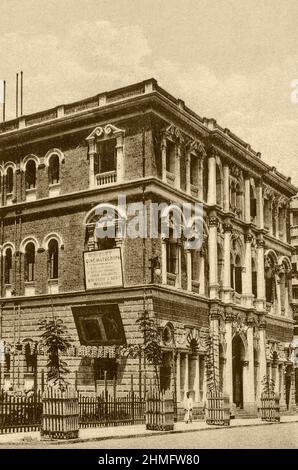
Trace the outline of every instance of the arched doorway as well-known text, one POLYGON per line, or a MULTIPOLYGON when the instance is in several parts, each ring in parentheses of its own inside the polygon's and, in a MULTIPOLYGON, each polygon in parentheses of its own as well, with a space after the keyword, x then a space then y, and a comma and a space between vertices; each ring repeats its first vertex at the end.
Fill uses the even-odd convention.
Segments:
POLYGON ((233 381, 233 402, 238 408, 243 408, 243 369, 244 347, 243 342, 240 336, 236 335, 233 339, 232 344, 232 359, 233 381))

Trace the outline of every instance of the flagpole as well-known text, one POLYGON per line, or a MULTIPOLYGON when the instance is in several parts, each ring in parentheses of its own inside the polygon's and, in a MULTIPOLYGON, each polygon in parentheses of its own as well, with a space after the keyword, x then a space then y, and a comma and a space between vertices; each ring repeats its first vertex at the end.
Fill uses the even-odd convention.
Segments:
POLYGON ((5 111, 6 95, 6 82, 4 79, 3 84, 3 122, 5 122, 5 111))

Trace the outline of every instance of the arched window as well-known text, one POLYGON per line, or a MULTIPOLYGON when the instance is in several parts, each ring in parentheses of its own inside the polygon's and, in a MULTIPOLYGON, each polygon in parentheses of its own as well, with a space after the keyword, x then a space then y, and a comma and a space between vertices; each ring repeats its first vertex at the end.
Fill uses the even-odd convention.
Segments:
POLYGON ((237 255, 235 259, 235 291, 240 294, 242 293, 242 271, 241 260, 239 255, 237 255))
POLYGON ((59 275, 59 249, 58 242, 56 239, 52 239, 49 241, 48 248, 48 253, 49 271, 49 275, 50 279, 58 279, 59 275))
POLYGON ((49 177, 49 184, 55 184, 59 183, 60 179, 60 165, 59 156, 56 154, 54 154, 50 157, 49 162, 49 167, 48 171, 49 177))
POLYGON ((177 241, 174 237, 173 232, 173 228, 169 226, 169 237, 166 243, 166 255, 167 263, 166 265, 167 269, 167 273, 174 274, 176 274, 177 268, 177 241))
POLYGON ((231 288, 233 289, 235 288, 235 284, 234 280, 235 276, 235 266, 233 256, 231 252, 230 257, 230 269, 231 281, 230 279, 231 284, 231 288))
POLYGON ((270 200, 267 198, 265 198, 264 201, 264 225, 267 230, 271 229, 270 228, 271 222, 271 200, 270 200))
POLYGON ((242 192, 241 188, 240 183, 237 183, 236 186, 236 208, 237 214, 240 218, 242 215, 242 192))
POLYGON ((30 282, 35 280, 35 247, 34 243, 30 242, 26 245, 25 252, 25 280, 26 282, 30 282))
POLYGON ((223 281, 223 264, 224 266, 223 252, 222 248, 220 244, 217 244, 217 255, 218 259, 217 263, 218 275, 218 282, 221 288, 223 281))
POLYGON ((274 263, 271 257, 272 256, 267 256, 265 260, 265 282, 266 298, 266 302, 271 303, 273 303, 276 298, 276 285, 275 274, 274 263))
POLYGON ((26 189, 32 189, 36 188, 36 164, 34 160, 29 160, 26 165, 25 176, 25 181, 26 189))
POLYGON ((4 265, 4 280, 5 284, 11 284, 12 282, 12 250, 11 248, 7 248, 5 252, 4 265))
POLYGON ((14 176, 13 172, 13 168, 11 167, 10 166, 7 170, 6 175, 6 192, 7 194, 11 194, 13 191, 14 184, 13 177, 14 176))

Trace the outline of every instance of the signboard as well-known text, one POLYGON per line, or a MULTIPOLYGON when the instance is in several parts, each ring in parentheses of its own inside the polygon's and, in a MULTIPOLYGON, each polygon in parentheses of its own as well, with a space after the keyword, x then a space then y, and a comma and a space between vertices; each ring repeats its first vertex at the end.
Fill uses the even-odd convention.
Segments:
POLYGON ((123 287, 123 277, 122 268, 121 251, 119 247, 113 249, 92 251, 88 252, 84 252, 85 283, 87 289, 99 289, 115 287, 123 287))

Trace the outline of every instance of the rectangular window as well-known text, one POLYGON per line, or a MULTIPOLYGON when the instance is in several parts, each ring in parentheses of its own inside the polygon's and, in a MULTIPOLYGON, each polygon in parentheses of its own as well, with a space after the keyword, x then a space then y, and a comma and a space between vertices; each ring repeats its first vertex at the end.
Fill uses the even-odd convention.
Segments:
POLYGON ((253 197, 250 201, 250 213, 252 218, 255 218, 257 214, 257 200, 254 198, 253 197))
POLYGON ((169 140, 167 140, 166 147, 166 170, 169 172, 174 173, 175 171, 175 161, 176 147, 175 143, 169 140))
POLYGON ((257 273, 256 271, 252 271, 252 292, 255 297, 257 297, 257 273))
POLYGON ((116 140, 114 139, 110 139, 99 143, 98 145, 99 165, 99 169, 98 173, 104 173, 112 171, 116 171, 116 140))
POLYGON ((177 244, 172 242, 168 242, 167 245, 167 272, 172 274, 176 274, 176 260, 177 244))

